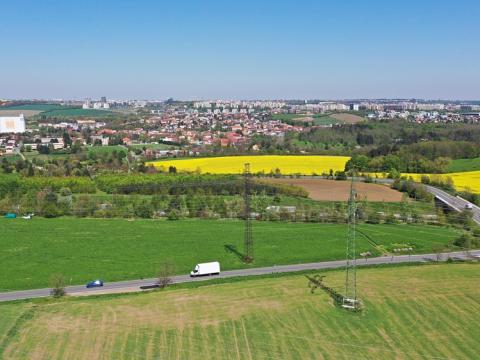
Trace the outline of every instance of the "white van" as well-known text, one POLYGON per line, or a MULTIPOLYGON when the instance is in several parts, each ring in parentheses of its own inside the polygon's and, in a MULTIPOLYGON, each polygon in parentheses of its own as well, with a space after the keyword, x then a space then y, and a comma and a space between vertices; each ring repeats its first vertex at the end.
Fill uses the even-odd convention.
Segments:
POLYGON ((193 271, 191 271, 190 276, 193 277, 199 276, 214 275, 214 274, 218 275, 220 272, 220 266, 219 262, 212 262, 208 263, 200 263, 195 266, 193 271))

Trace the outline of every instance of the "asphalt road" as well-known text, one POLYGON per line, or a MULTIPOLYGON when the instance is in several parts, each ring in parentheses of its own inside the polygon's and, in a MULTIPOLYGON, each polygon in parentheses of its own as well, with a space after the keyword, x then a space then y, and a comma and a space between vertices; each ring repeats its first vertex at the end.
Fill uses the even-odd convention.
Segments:
MULTIPOLYGON (((246 276, 254 276, 278 273, 292 272, 308 270, 315 270, 337 268, 345 267, 345 260, 313 263, 288 265, 225 271, 222 272, 218 275, 195 278, 192 278, 188 275, 180 275, 172 277, 173 283, 179 283, 203 281, 219 278, 226 278, 246 276)), ((144 279, 142 280, 135 280, 107 283, 102 287, 98 288, 87 289, 84 285, 70 286, 66 288, 67 294, 80 296, 127 292, 136 291, 141 291, 140 287, 145 286, 150 286, 156 284, 156 279, 144 279)), ((437 254, 421 254, 419 255, 406 255, 381 257, 371 258, 366 261, 362 259, 357 260, 357 266, 380 264, 392 264, 412 262, 429 262, 437 260, 437 254)), ((50 289, 40 289, 0 293, 0 302, 27 299, 46 297, 50 296, 50 289)), ((452 252, 450 253, 443 253, 440 260, 444 261, 450 257, 456 259, 463 260, 467 257, 464 252, 452 252)), ((480 250, 475 250, 470 252, 470 257, 480 259, 480 250)))

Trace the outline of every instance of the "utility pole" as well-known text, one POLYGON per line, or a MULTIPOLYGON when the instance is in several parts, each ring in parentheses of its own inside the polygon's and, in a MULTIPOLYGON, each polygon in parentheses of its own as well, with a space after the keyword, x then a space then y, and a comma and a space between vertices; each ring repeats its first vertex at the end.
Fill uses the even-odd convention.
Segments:
POLYGON ((250 263, 254 261, 253 248, 252 228, 251 215, 251 181, 250 164, 245 162, 244 173, 244 219, 245 223, 244 236, 244 260, 246 263, 250 263))
POLYGON ((356 198, 357 194, 354 185, 355 172, 353 173, 351 182, 350 193, 348 204, 348 228, 347 233, 346 256, 346 267, 345 294, 343 298, 342 308, 357 310, 359 307, 359 302, 357 298, 356 275, 356 213, 357 209, 356 206, 356 198))

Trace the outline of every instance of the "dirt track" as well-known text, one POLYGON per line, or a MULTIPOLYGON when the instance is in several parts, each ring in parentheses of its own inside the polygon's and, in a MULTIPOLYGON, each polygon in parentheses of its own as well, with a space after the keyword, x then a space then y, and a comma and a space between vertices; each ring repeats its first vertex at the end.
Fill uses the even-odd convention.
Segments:
MULTIPOLYGON (((340 181, 321 179, 294 179, 284 178, 282 179, 271 179, 272 182, 287 184, 302 187, 309 193, 310 198, 315 200, 338 201, 347 201, 349 196, 350 186, 350 181, 340 181)), ((361 183, 359 182, 355 184, 356 190, 359 195, 359 199, 372 201, 400 202, 403 194, 384 185, 368 183, 361 183)))

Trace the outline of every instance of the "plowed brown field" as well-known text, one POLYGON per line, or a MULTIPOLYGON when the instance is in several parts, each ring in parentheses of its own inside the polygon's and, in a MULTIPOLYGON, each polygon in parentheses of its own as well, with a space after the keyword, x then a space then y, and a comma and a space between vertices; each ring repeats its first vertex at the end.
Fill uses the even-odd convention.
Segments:
MULTIPOLYGON (((309 193, 310 198, 315 200, 336 201, 347 201, 349 196, 350 188, 350 181, 339 181, 323 179, 295 179, 283 178, 281 179, 271 179, 272 182, 287 184, 302 187, 309 193)), ((385 185, 366 183, 356 183, 355 186, 357 192, 360 199, 364 199, 371 201, 400 202, 402 199, 402 193, 392 189, 385 185)))

